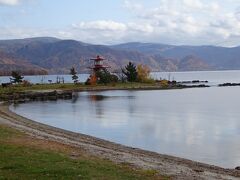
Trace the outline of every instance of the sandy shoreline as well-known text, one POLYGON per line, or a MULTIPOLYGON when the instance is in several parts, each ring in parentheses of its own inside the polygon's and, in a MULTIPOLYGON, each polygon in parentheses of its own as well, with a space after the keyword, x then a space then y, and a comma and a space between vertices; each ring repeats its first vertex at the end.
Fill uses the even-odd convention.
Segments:
POLYGON ((226 169, 201 163, 200 163, 185 159, 156 153, 135 148, 133 148, 114 143, 97 138, 56 128, 36 122, 32 120, 22 117, 10 111, 8 104, 2 104, 0 107, 0 122, 7 125, 20 130, 34 137, 49 140, 55 141, 60 143, 69 145, 84 150, 86 153, 103 158, 105 158, 117 163, 128 163, 136 167, 141 168, 150 169, 154 169, 158 171, 163 175, 169 175, 176 179, 240 179, 240 171, 232 169, 226 169))

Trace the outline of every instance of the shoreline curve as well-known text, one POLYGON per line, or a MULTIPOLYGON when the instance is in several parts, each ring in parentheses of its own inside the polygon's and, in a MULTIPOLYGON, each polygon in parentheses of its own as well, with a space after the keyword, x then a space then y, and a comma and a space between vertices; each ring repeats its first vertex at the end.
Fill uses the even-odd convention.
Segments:
POLYGON ((69 145, 75 148, 79 148, 84 150, 88 154, 96 156, 107 159, 116 163, 127 163, 137 168, 149 169, 153 169, 159 172, 160 174, 170 176, 174 179, 240 179, 240 171, 233 169, 227 169, 215 166, 197 162, 190 160, 178 157, 171 156, 145 150, 130 147, 105 140, 95 137, 65 130, 40 123, 34 121, 21 116, 13 112, 9 108, 10 103, 4 103, 0 105, 0 123, 5 124, 9 126, 24 132, 33 137, 38 138, 49 140, 64 144, 69 145))

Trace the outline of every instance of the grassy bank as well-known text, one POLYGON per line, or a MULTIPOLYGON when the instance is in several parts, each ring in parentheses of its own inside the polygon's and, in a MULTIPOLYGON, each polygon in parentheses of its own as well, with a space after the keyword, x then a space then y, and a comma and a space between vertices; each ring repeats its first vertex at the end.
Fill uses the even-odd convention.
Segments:
POLYGON ((27 86, 20 85, 16 85, 9 87, 5 87, 7 88, 0 87, 0 94, 9 93, 20 92, 25 91, 36 90, 79 90, 79 91, 83 90, 87 90, 110 89, 128 89, 147 88, 164 88, 159 86, 161 85, 154 83, 117 83, 105 85, 98 85, 90 86, 92 85, 77 84, 67 83, 65 84, 42 84, 27 86))
POLYGON ((156 174, 156 171, 148 170, 135 170, 130 166, 125 164, 117 165, 107 160, 105 160, 95 157, 90 156, 85 152, 76 148, 54 142, 43 140, 35 139, 20 132, 0 124, 0 179, 76 179, 168 179, 167 177, 163 177, 156 174))

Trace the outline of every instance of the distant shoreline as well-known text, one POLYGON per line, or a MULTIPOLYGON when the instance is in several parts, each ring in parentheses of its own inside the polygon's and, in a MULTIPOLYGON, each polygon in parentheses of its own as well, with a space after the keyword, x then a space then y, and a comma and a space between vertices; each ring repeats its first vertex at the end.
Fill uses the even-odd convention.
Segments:
POLYGON ((175 177, 177 179, 186 178, 184 179, 200 178, 207 179, 211 178, 216 179, 236 179, 240 177, 240 171, 232 169, 226 169, 181 158, 165 155, 160 154, 153 152, 148 151, 129 147, 111 142, 94 137, 78 133, 74 133, 69 131, 53 127, 43 124, 39 123, 16 114, 9 110, 9 104, 4 103, 0 105, 0 123, 4 123, 13 128, 18 129, 36 138, 46 139, 69 145, 73 147, 82 149, 86 151, 86 153, 103 158, 105 158, 117 163, 129 163, 134 166, 139 168, 150 169, 158 170, 161 174, 175 177))

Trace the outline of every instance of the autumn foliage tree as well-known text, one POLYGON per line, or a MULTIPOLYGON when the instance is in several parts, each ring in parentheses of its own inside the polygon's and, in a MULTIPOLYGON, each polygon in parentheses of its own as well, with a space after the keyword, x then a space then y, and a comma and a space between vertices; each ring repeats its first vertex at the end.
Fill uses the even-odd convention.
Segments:
POLYGON ((137 67, 137 80, 140 82, 147 82, 151 80, 150 76, 150 72, 151 72, 149 67, 146 65, 139 64, 137 67))
POLYGON ((90 74, 89 80, 89 84, 92 85, 96 85, 97 83, 97 77, 95 73, 91 75, 90 74))

